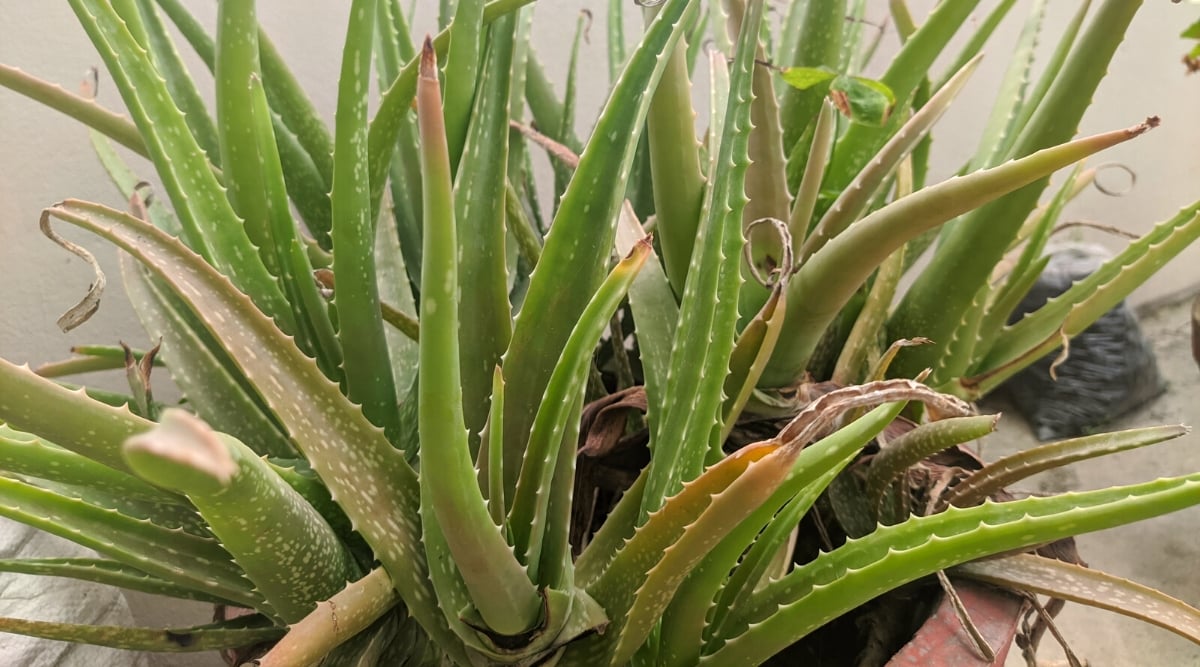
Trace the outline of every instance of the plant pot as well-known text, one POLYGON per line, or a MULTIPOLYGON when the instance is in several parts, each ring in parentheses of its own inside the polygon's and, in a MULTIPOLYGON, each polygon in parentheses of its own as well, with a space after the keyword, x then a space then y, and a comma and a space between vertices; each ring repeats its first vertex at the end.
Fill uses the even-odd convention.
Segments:
POLYGON ((953 580, 956 591, 974 625, 996 653, 995 659, 990 661, 982 655, 960 621, 951 600, 944 595, 933 613, 906 645, 887 663, 887 667, 988 667, 1003 665, 1015 637, 1025 604, 1021 597, 1009 592, 967 580, 953 580))

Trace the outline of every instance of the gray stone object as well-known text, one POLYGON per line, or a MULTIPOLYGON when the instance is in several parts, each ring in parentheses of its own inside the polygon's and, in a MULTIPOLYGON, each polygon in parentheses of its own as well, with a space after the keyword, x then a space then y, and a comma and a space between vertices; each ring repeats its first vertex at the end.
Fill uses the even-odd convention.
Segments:
MULTIPOLYGON (((1051 376, 1050 368, 1060 351, 1047 354, 1003 385, 1009 397, 1042 441, 1078 436, 1094 432, 1108 422, 1139 407, 1165 390, 1154 355, 1130 307, 1123 301, 1070 341, 1068 358, 1055 369, 1057 381, 1051 376)), ((1088 244, 1072 243, 1050 247, 1051 259, 1041 277, 1010 318, 1010 323, 1039 308, 1050 299, 1063 293, 1075 282, 1093 273, 1110 255, 1103 247, 1088 244)))

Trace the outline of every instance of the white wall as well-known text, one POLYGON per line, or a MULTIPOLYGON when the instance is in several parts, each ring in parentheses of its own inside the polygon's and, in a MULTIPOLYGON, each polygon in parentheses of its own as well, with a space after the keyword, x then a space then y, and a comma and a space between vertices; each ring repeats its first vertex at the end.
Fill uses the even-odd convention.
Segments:
MULTIPOLYGON (((114 343, 119 338, 141 347, 147 343, 115 282, 97 317, 74 333, 62 335, 53 320, 83 293, 92 277, 87 267, 43 238, 36 229, 40 208, 66 197, 79 197, 122 206, 89 147, 86 131, 76 123, 5 90, 0 90, 0 128, 5 140, 0 152, 0 266, 5 271, 0 293, 0 356, 35 363, 64 356, 72 343, 114 343)), ((1200 196, 1200 114, 1200 77, 1185 78, 1179 57, 1186 47, 1176 34, 1200 13, 1195 6, 1147 1, 1082 127, 1085 132, 1124 127, 1155 113, 1163 118, 1163 126, 1137 141, 1114 149, 1101 159, 1124 162, 1139 173, 1138 188, 1129 196, 1115 200, 1089 191, 1066 215, 1141 231, 1172 214, 1177 207, 1200 196)), ((65 3, 0 0, 0 60, 74 89, 86 67, 101 63, 65 3)), ((280 0, 260 0, 260 18, 323 115, 331 119, 347 3, 297 3, 280 0)), ((607 68, 603 47, 605 0, 541 0, 534 38, 552 76, 561 83, 566 68, 565 48, 570 41, 578 9, 588 5, 596 16, 589 43, 583 46, 584 80, 599 82, 580 86, 579 127, 588 127, 602 99, 607 68)), ((995 84, 1004 68, 1028 1, 1023 0, 994 40, 984 64, 958 105, 947 114, 937 135, 935 177, 949 176, 975 147, 975 136, 986 118, 995 84)), ((1200 250, 1192 249, 1138 295, 1142 300, 1200 282, 1200 250)), ((1049 34, 1055 34, 1078 4, 1059 0, 1050 2, 1049 34)), ((114 255, 103 244, 82 234, 72 234, 94 249, 115 279, 114 255)), ((431 29, 434 0, 423 0, 417 28, 431 29)), ((120 102, 110 81, 100 82, 101 102, 117 108, 120 102)), ((212 25, 214 2, 190 2, 204 21, 212 25)), ((631 39, 640 22, 634 2, 628 0, 627 19, 631 39)), ((206 89, 211 83, 202 66, 192 60, 192 69, 206 89)), ((896 49, 894 31, 885 36, 881 57, 896 49)), ((886 2, 869 2, 873 18, 886 14, 886 2)), ((933 4, 930 0, 911 1, 918 17, 933 4)))

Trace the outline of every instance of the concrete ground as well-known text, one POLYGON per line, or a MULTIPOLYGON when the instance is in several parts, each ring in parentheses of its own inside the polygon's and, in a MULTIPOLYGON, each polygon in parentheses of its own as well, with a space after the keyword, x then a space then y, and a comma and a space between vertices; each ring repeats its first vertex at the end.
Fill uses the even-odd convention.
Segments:
MULTIPOLYGON (((1078 537, 1079 552, 1091 567, 1154 587, 1193 605, 1200 606, 1200 577, 1195 565, 1200 559, 1200 506, 1138 524, 1078 537)), ((1138 308, 1142 328, 1152 343, 1162 375, 1169 385, 1166 393, 1134 413, 1122 417, 1104 430, 1113 430, 1172 423, 1200 426, 1200 371, 1192 358, 1190 313, 1192 292, 1171 296, 1138 308)), ((1078 656, 1089 661, 1092 667, 1176 667, 1200 665, 1200 646, 1160 628, 1109 612, 1070 603, 1060 616, 1057 624, 1078 656)), ((1022 487, 1029 491, 1052 492, 1093 489, 1200 471, 1200 433, 1193 432, 1181 438, 1138 450, 1078 464, 1029 479, 1022 487)), ((1002 418, 999 431, 984 440, 983 455, 991 460, 1037 443, 1019 416, 1009 413, 1002 418)), ((1039 653, 1040 665, 1064 665, 1062 652, 1048 634, 1039 653)), ((1015 649, 1005 667, 1020 667, 1025 664, 1015 649)))

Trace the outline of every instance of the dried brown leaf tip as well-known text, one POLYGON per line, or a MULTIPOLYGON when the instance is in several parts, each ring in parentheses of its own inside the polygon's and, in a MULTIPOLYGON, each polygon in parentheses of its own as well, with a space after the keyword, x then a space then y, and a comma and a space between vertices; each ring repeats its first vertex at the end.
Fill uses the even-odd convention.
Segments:
POLYGON ((436 78, 437 75, 436 70, 437 65, 436 54, 431 37, 428 34, 425 38, 422 49, 419 73, 422 78, 436 78))

